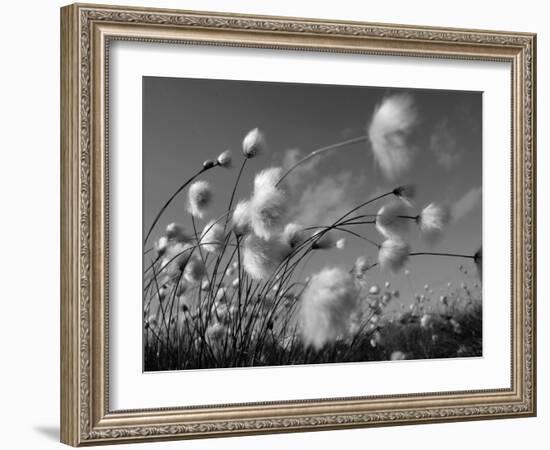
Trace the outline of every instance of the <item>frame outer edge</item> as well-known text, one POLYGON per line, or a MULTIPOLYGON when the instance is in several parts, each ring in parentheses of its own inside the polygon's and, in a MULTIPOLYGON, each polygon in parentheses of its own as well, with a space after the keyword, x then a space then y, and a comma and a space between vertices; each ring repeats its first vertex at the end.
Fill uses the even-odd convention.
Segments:
POLYGON ((537 355, 537 274, 538 267, 537 258, 537 152, 537 56, 537 43, 538 37, 536 33, 531 34, 531 87, 531 129, 529 135, 531 142, 531 158, 530 162, 531 178, 530 177, 532 194, 531 199, 531 226, 530 233, 532 249, 532 260, 531 297, 532 304, 531 317, 531 325, 532 329, 531 342, 532 368, 531 377, 532 387, 531 410, 533 418, 538 416, 538 401, 537 394, 538 390, 537 355))
POLYGON ((343 23, 321 19, 283 18, 234 14, 81 4, 75 4, 61 9, 61 442, 74 446, 176 439, 289 432, 449 421, 529 416, 536 414, 536 246, 536 119, 536 34, 525 33, 451 29, 386 24, 343 23), (93 349, 104 336, 90 323, 98 311, 92 291, 95 287, 93 262, 98 260, 93 247, 97 234, 95 210, 97 203, 94 168, 100 171, 93 157, 96 120, 93 103, 95 84, 91 56, 94 44, 90 24, 109 21, 145 25, 172 26, 209 31, 219 28, 239 32, 250 28, 261 36, 271 34, 313 36, 321 35, 342 38, 383 38, 392 42, 413 42, 424 47, 419 53, 429 54, 427 44, 442 42, 450 45, 461 44, 464 52, 471 47, 479 47, 507 49, 506 58, 516 57, 519 94, 523 101, 518 105, 520 138, 515 142, 522 151, 517 160, 522 175, 518 186, 522 213, 518 219, 522 225, 522 233, 516 237, 521 251, 521 269, 531 269, 526 296, 521 296, 522 321, 518 323, 522 337, 516 364, 521 364, 519 396, 502 405, 475 404, 470 407, 453 406, 426 411, 405 409, 378 414, 342 413, 275 418, 271 417, 245 418, 223 421, 214 420, 191 423, 146 423, 129 426, 114 421, 103 428, 97 415, 102 416, 102 408, 97 409, 96 401, 102 390, 97 388, 93 349))
POLYGON ((61 168, 60 191, 61 202, 60 209, 60 240, 61 244, 60 265, 60 286, 61 296, 60 319, 61 324, 60 343, 60 403, 60 442, 76 447, 80 442, 78 418, 79 414, 79 351, 78 346, 79 318, 78 261, 79 260, 78 217, 79 206, 78 201, 79 183, 78 172, 79 162, 78 131, 78 76, 79 72, 78 57, 78 31, 77 8, 73 5, 62 7, 60 13, 61 30, 60 41, 60 72, 61 76, 60 91, 61 98, 60 121, 61 168))

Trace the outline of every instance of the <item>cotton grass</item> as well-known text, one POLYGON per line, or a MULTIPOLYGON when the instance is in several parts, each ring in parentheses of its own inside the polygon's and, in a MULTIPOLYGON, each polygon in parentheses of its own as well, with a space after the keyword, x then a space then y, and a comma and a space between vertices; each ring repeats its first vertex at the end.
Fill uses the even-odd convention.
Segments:
POLYGON ((266 239, 250 233, 245 239, 243 249, 243 266, 248 275, 256 280, 268 280, 270 277, 283 261, 286 256, 290 253, 290 247, 279 237, 275 237, 270 239, 266 239))
POLYGON ((177 242, 167 246, 161 261, 161 269, 170 276, 170 275, 174 276, 181 272, 188 261, 192 251, 193 246, 189 244, 180 242, 177 242))
POLYGON ((166 228, 166 236, 169 240, 173 240, 179 242, 190 242, 192 239, 191 235, 185 231, 184 227, 178 223, 172 222, 166 228))
POLYGON ((230 150, 226 150, 219 155, 216 160, 217 163, 220 167, 229 168, 232 166, 232 159, 231 152, 230 150))
POLYGON ((166 236, 162 236, 156 241, 154 246, 155 250, 159 256, 165 255, 164 254, 168 247, 168 239, 166 236))
POLYGON ((220 251, 224 240, 224 227, 219 223, 214 221, 210 221, 205 226, 201 236, 200 244, 203 249, 208 252, 212 253, 216 253, 220 251))
POLYGON ((368 133, 375 158, 385 176, 390 180, 394 180, 400 176, 409 169, 412 163, 412 149, 408 146, 407 138, 412 128, 417 122, 417 113, 412 96, 408 94, 396 94, 386 98, 376 108, 371 122, 368 128, 368 133))
POLYGON ((363 278, 368 270, 372 267, 372 263, 368 257, 366 256, 360 256, 355 260, 353 270, 354 275, 358 278, 363 278))
POLYGON ((306 346, 312 346, 319 351, 325 344, 345 335, 349 329, 351 316, 358 304, 358 291, 353 278, 348 272, 340 268, 326 268, 313 276, 302 296, 302 302, 300 312, 300 322, 303 341, 306 346))
POLYGON ((378 212, 376 220, 376 228, 385 238, 389 239, 393 237, 401 237, 408 231, 410 220, 406 217, 409 213, 409 210, 405 204, 401 201, 394 201, 383 206, 378 212))
POLYGON ((303 242, 304 238, 304 232, 302 226, 294 223, 288 223, 285 227, 283 231, 283 240, 287 243, 289 247, 293 249, 303 242))
POLYGON ((267 240, 273 237, 274 234, 282 231, 283 224, 287 214, 288 208, 288 199, 283 189, 276 184, 280 178, 282 170, 276 167, 263 170, 257 174, 254 181, 254 192, 249 204, 250 208, 250 223, 255 234, 267 240))
POLYGON ((245 234, 249 231, 251 218, 250 213, 250 202, 247 200, 243 200, 238 202, 234 209, 232 216, 232 224, 233 230, 237 235, 241 235, 245 234))
POLYGON ((332 231, 317 231, 313 236, 312 249, 318 249, 323 250, 337 248, 342 250, 345 246, 345 238, 337 239, 336 233, 332 231))
POLYGON ((183 275, 185 280, 189 283, 194 285, 200 283, 206 274, 206 268, 202 260, 197 256, 193 256, 189 260, 185 266, 183 275))
POLYGON ((400 239, 392 238, 383 242, 379 250, 378 261, 382 269, 394 273, 398 273, 403 268, 409 257, 410 249, 408 245, 400 239))
POLYGON ((246 158, 252 158, 261 154, 266 150, 266 142, 264 134, 257 128, 255 128, 248 132, 243 141, 242 146, 243 153, 246 158))
POLYGON ((435 241, 440 237, 444 230, 450 222, 451 218, 450 208, 448 206, 431 203, 425 207, 420 214, 417 219, 421 230, 428 241, 435 241))
POLYGON ((212 200, 213 195, 211 187, 207 181, 201 180, 195 182, 189 187, 188 196, 188 212, 193 216, 201 219, 205 217, 206 211, 212 200))

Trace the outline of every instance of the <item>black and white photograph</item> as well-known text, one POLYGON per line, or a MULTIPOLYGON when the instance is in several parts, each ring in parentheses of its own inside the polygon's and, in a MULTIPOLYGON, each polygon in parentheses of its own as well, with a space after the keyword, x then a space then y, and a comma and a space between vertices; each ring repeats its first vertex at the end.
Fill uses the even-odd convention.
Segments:
POLYGON ((482 357, 482 93, 474 92, 199 79, 143 77, 143 343, 144 371, 151 371, 466 357, 482 357))

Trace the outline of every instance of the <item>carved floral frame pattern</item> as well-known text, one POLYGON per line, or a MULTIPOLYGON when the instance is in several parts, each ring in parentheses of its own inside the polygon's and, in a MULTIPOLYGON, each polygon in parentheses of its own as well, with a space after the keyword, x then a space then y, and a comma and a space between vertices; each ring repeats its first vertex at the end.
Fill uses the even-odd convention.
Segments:
POLYGON ((535 86, 536 36, 532 34, 357 23, 340 23, 331 21, 85 5, 72 5, 62 9, 62 116, 62 328, 61 337, 62 363, 61 433, 63 442, 74 445, 280 432, 507 417, 531 416, 536 413, 535 264, 536 257, 535 86), (106 302, 108 240, 103 233, 109 200, 103 189, 108 181, 105 169, 108 161, 105 155, 97 159, 98 149, 107 152, 100 141, 108 136, 108 110, 98 116, 108 84, 97 78, 108 61, 108 47, 111 39, 193 43, 307 50, 509 61, 513 67, 512 157, 513 165, 513 268, 517 273, 513 287, 512 329, 513 333, 512 389, 470 392, 465 396, 449 393, 402 396, 282 402, 247 405, 215 405, 209 408, 122 412, 110 412, 108 406, 107 334, 106 329, 108 306, 106 302), (179 30, 200 30, 199 39, 168 37, 178 34, 179 30), (115 25, 118 31, 112 35, 97 30, 102 24, 115 25), (97 52, 101 50, 102 64, 98 64, 97 52), (159 35, 148 33, 158 29, 159 35))

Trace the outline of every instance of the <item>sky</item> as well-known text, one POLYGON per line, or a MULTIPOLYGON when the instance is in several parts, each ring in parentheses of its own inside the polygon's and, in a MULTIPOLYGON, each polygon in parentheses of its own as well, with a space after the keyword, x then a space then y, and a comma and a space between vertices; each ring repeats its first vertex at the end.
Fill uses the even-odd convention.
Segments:
MULTIPOLYGON (((406 94, 412 101, 406 132, 396 134, 410 156, 410 168, 390 180, 375 158, 370 142, 360 142, 317 159, 291 176, 291 220, 304 225, 326 225, 360 203, 402 184, 411 183, 417 188, 412 210, 416 212, 433 201, 451 206, 454 219, 444 235, 435 245, 427 245, 413 225, 407 237, 412 252, 426 251, 474 254, 481 245, 482 235, 482 92, 400 89, 375 87, 151 77, 143 77, 143 228, 147 230, 161 206, 178 187, 198 170, 206 159, 215 159, 223 150, 231 149, 235 163, 233 169, 215 168, 202 176, 213 185, 214 201, 208 220, 216 218, 224 212, 242 160, 242 141, 247 132, 256 127, 264 132, 269 147, 266 153, 249 161, 237 190, 236 200, 250 197, 254 175, 266 167, 284 166, 318 148, 366 134, 377 105, 395 94, 406 94)), ((477 282, 472 260, 430 256, 411 257, 407 266, 409 274, 389 275, 374 267, 369 273, 369 282, 381 285, 387 281, 402 294, 397 303, 407 304, 429 284, 435 296, 446 291, 448 281, 455 286, 465 281, 469 284, 477 282), (460 264, 472 275, 464 275, 459 269, 460 264)), ((376 248, 348 235, 346 249, 315 252, 303 274, 304 277, 325 267, 336 266, 351 267, 358 256, 364 255, 376 260, 376 248)), ((190 228, 191 222, 186 210, 185 195, 181 195, 166 211, 152 234, 157 239, 169 222, 178 222, 190 228)), ((384 240, 371 224, 358 229, 366 237, 380 243, 384 240)), ((386 202, 382 201, 362 211, 374 214, 386 202)))

